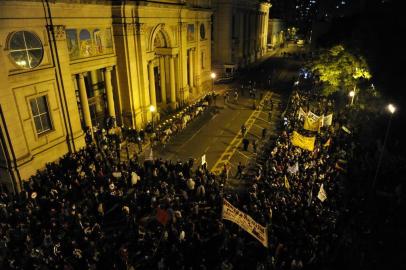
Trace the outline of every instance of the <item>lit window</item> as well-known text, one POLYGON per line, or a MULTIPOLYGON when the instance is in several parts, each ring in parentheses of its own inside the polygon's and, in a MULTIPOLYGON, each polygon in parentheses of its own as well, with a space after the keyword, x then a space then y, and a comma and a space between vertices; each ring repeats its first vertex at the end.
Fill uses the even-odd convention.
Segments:
POLYGON ((19 31, 12 34, 11 38, 9 43, 10 55, 14 63, 21 68, 30 69, 37 67, 41 62, 43 55, 43 48, 41 40, 34 34, 30 32, 26 31, 19 31))
POLYGON ((37 134, 39 135, 43 133, 52 129, 51 121, 49 113, 47 98, 45 95, 30 100, 30 104, 34 122, 37 134))

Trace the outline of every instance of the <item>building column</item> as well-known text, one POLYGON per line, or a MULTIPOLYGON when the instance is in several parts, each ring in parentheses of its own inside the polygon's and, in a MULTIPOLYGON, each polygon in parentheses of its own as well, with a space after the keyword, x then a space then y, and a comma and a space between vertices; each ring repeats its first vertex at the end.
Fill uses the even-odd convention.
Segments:
POLYGON ((148 65, 149 84, 150 98, 150 104, 157 108, 156 101, 155 84, 154 72, 154 68, 153 61, 150 61, 148 65))
POLYGON ((106 91, 107 102, 109 114, 110 117, 114 117, 114 119, 116 118, 114 101, 112 84, 111 79, 112 81, 111 75, 112 67, 107 67, 104 71, 104 75, 106 91))
POLYGON ((85 83, 84 79, 84 75, 85 74, 81 73, 79 75, 79 89, 81 105, 85 126, 90 128, 91 130, 92 128, 92 124, 88 100, 85 83))
POLYGON ((174 60, 174 56, 170 56, 169 58, 170 70, 170 95, 171 105, 174 110, 176 107, 176 97, 175 78, 175 73, 174 60))
POLYGON ((165 58, 166 57, 162 56, 159 58, 160 64, 160 75, 161 89, 161 95, 162 103, 165 104, 166 104, 166 77, 165 62, 165 58))
POLYGON ((193 51, 191 48, 189 51, 189 77, 190 85, 188 85, 192 88, 194 87, 194 83, 193 66, 193 51))

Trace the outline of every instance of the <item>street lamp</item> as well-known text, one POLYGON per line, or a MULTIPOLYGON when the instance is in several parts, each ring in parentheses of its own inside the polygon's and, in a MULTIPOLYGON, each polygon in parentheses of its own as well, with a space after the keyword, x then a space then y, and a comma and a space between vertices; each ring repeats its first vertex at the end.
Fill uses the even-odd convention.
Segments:
POLYGON ((376 169, 374 177, 372 186, 372 190, 376 189, 375 188, 376 183, 379 171, 381 165, 386 144, 388 138, 389 132, 391 125, 392 117, 393 115, 396 111, 396 107, 392 104, 388 104, 387 107, 386 107, 390 114, 390 116, 386 130, 383 146, 381 151, 376 169))
POLYGON ((150 105, 149 110, 151 112, 152 120, 152 128, 154 131, 154 113, 156 110, 155 106, 154 105, 150 105))
POLYGON ((353 103, 355 95, 355 91, 353 90, 349 92, 349 96, 351 97, 351 105, 352 107, 353 103))
POLYGON ((211 73, 212 83, 212 90, 211 88, 212 92, 214 88, 214 79, 216 78, 216 74, 213 72, 211 73))

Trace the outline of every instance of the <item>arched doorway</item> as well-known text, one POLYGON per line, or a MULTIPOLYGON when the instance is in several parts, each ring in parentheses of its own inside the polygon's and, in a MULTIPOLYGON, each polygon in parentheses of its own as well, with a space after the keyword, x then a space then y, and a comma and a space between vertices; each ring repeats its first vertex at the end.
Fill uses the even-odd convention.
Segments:
POLYGON ((166 86, 165 61, 165 56, 160 54, 160 49, 168 47, 165 37, 162 31, 158 31, 155 36, 153 44, 154 49, 156 57, 153 61, 153 66, 154 64, 153 71, 155 80, 155 90, 156 102, 162 106, 166 106, 166 102, 167 98, 166 93, 166 86))
POLYGON ((153 53, 153 58, 148 61, 148 72, 150 96, 151 105, 165 109, 169 106, 173 109, 176 108, 177 102, 176 91, 178 78, 176 71, 177 62, 176 60, 177 54, 174 54, 174 49, 170 46, 173 44, 169 35, 165 29, 165 24, 158 24, 155 28, 151 35, 149 45, 149 52, 153 53))

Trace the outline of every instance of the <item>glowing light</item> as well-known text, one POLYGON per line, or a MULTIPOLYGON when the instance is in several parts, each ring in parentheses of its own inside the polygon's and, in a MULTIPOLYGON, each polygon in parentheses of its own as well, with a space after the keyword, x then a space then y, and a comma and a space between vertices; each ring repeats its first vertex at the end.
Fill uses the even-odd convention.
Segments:
POLYGON ((393 104, 389 104, 387 107, 388 111, 392 114, 396 112, 396 108, 393 104))

